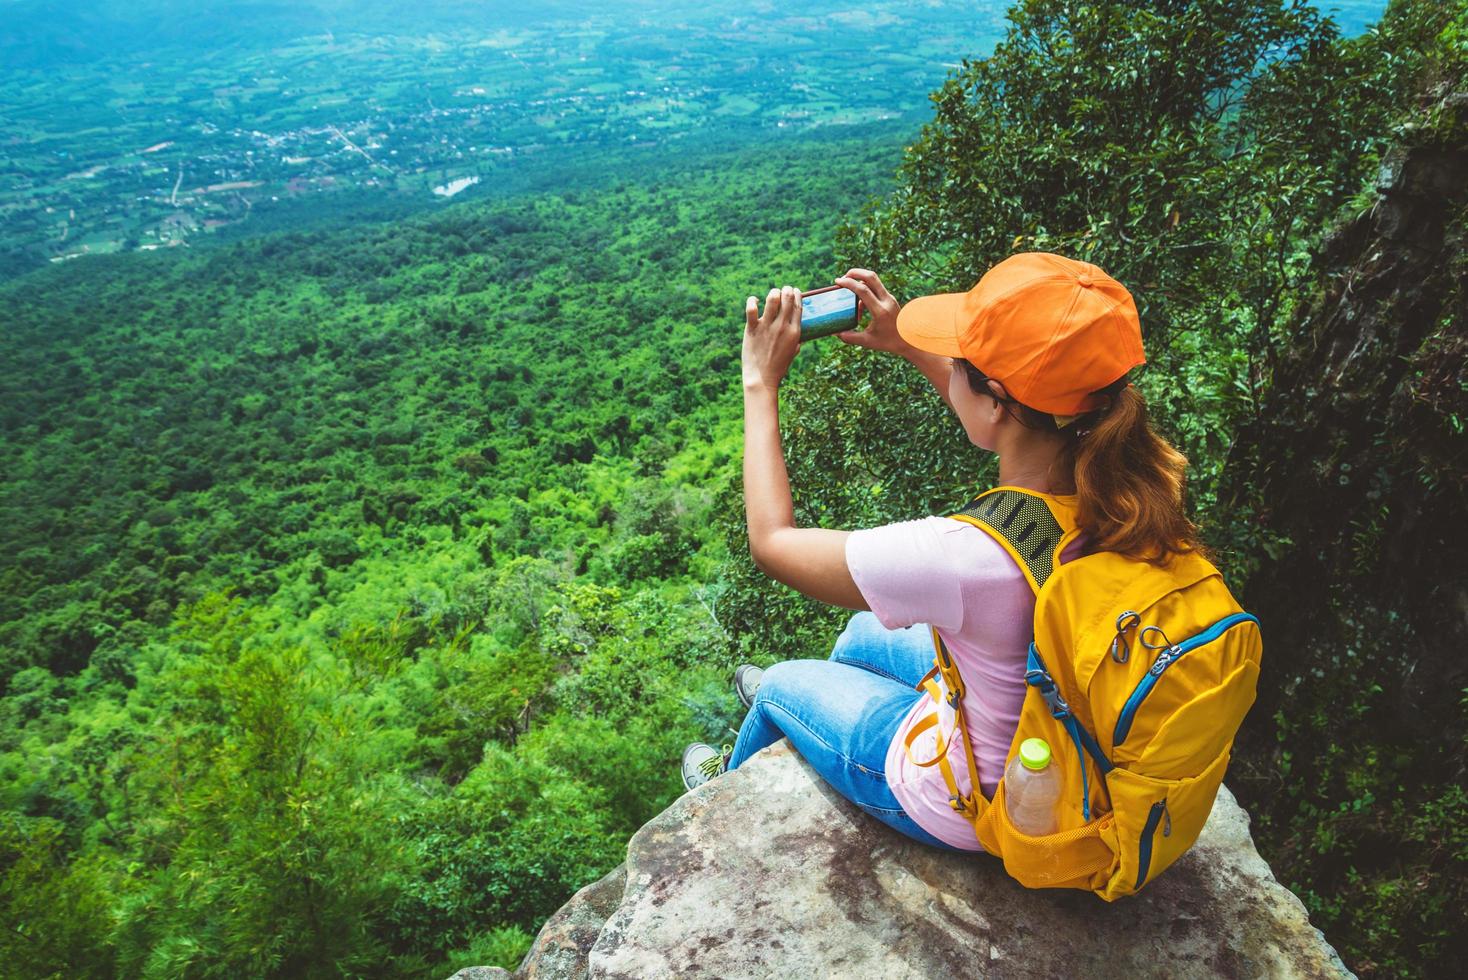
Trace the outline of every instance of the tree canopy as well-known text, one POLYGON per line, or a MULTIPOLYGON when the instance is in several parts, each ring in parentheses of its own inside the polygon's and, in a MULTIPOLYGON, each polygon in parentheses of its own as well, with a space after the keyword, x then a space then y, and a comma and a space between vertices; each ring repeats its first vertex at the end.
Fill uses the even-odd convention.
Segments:
MULTIPOLYGON (((1309 5, 1294 0, 1021 1, 992 56, 965 61, 933 96, 933 119, 924 128, 701 153, 658 171, 617 170, 577 189, 468 204, 388 223, 272 233, 186 254, 123 254, 42 270, 0 287, 0 523, 0 911, 0 960, 20 976, 444 975, 460 965, 517 962, 536 929, 571 893, 619 863, 628 836, 677 794, 677 751, 692 737, 723 742, 739 717, 727 680, 734 663, 826 655, 842 616, 759 576, 747 556, 739 485, 738 336, 743 297, 773 284, 815 285, 853 265, 877 269, 899 298, 966 288, 1014 250, 1052 250, 1101 264, 1138 297, 1150 364, 1137 377, 1163 429, 1192 459, 1191 507, 1244 599, 1273 587, 1298 542, 1239 475, 1310 464, 1320 480, 1340 478, 1333 455, 1271 456, 1293 388, 1307 383, 1324 296, 1363 259, 1331 233, 1373 211, 1377 173, 1406 146, 1448 154, 1460 130, 1468 11, 1463 3, 1396 0, 1376 28, 1350 39, 1309 5)), ((1388 742, 1405 705, 1382 703, 1377 676, 1330 660, 1327 650, 1272 648, 1266 621, 1266 668, 1293 699, 1251 716, 1235 764, 1265 854, 1359 974, 1433 976, 1451 968, 1463 878, 1463 699, 1432 702, 1445 748, 1418 756, 1388 742), (1364 748, 1355 763, 1320 748, 1348 738, 1364 748), (1336 767, 1301 766, 1299 741, 1336 767)), ((827 340, 802 351, 781 405, 798 521, 850 529, 952 510, 994 474, 913 369, 827 340)), ((1441 301, 1405 388, 1432 402, 1432 507, 1461 508, 1461 330, 1461 296, 1427 275, 1441 301)), ((1332 547, 1360 563, 1349 586, 1363 596, 1389 550, 1365 496, 1345 500, 1332 547)), ((1387 416, 1365 418, 1340 400, 1329 419, 1387 440, 1387 416)), ((1461 265, 1461 217, 1443 216, 1440 248, 1461 265)), ((1390 671, 1411 657, 1394 638, 1378 653, 1390 671)), ((1342 592, 1311 608, 1334 617, 1342 592)))

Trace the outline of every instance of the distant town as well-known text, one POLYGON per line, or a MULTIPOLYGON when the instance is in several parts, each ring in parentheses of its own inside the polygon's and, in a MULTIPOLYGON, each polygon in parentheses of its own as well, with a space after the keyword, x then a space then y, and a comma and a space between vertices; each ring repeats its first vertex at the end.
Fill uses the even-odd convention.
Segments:
POLYGON ((347 190, 414 196, 429 204, 488 187, 526 164, 549 165, 581 148, 670 144, 690 137, 735 141, 754 132, 860 124, 931 111, 925 96, 968 54, 991 47, 1001 28, 999 12, 951 2, 915 7, 889 1, 823 20, 806 17, 719 18, 683 23, 628 23, 626 18, 578 21, 574 25, 413 37, 323 35, 201 59, 181 50, 176 58, 64 66, 54 70, 0 71, 0 254, 60 262, 91 254, 178 247, 207 232, 247 220, 257 207, 347 190), (973 30, 955 34, 952 26, 968 19, 973 30))

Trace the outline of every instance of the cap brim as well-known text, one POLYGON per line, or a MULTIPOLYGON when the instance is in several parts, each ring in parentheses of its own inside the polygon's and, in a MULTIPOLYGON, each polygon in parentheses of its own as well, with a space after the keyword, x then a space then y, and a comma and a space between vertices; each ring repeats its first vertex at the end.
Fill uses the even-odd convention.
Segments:
POLYGON ((900 308, 896 324, 899 335, 912 346, 927 352, 950 357, 963 357, 958 338, 959 316, 967 293, 945 293, 915 298, 900 308))

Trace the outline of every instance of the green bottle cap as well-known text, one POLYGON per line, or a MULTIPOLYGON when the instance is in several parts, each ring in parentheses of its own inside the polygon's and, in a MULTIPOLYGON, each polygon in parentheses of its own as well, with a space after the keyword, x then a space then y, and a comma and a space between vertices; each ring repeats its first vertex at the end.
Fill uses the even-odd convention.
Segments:
POLYGON ((1051 760, 1051 748, 1045 740, 1038 738, 1030 738, 1023 741, 1020 746, 1019 753, 1022 764, 1027 768, 1034 771, 1044 770, 1051 760))

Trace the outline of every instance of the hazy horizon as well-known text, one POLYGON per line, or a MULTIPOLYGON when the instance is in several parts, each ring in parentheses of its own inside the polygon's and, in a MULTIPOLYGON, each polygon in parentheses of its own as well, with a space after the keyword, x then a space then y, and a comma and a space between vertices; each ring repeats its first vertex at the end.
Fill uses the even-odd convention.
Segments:
MULTIPOLYGON (((304 2, 0 0, 0 280, 50 261, 187 244, 226 227, 232 236, 289 223, 340 223, 365 214, 389 217, 451 199, 546 188, 637 153, 638 158, 843 131, 885 133, 893 124, 914 133, 932 110, 927 96, 966 59, 985 57, 1004 30, 1004 0, 785 4, 553 0, 532 6, 428 0, 409 9, 385 0, 308 0, 304 2)), ((1378 0, 1334 3, 1346 33, 1361 30, 1385 5, 1378 0)))

